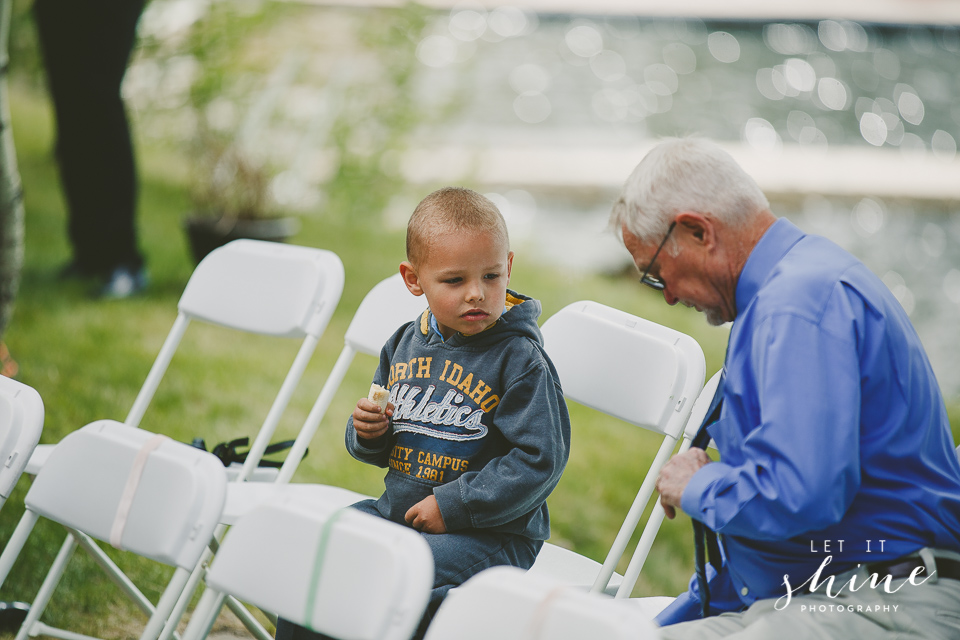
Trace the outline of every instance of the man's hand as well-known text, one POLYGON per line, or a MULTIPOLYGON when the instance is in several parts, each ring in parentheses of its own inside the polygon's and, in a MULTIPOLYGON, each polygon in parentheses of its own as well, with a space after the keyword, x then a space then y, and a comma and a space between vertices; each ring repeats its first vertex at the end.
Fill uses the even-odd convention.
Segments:
POLYGON ((702 449, 692 448, 675 456, 665 464, 660 473, 656 485, 656 489, 660 494, 660 502, 665 511, 667 518, 672 520, 676 515, 676 509, 681 507, 681 500, 683 492, 693 475, 701 468, 712 461, 702 449))
POLYGON ((446 533, 446 527, 436 499, 432 494, 411 507, 405 514, 405 521, 415 529, 424 533, 439 534, 446 533))
POLYGON ((353 425, 359 438, 364 439, 373 439, 385 434, 389 428, 389 417, 393 415, 394 407, 390 402, 381 414, 379 405, 366 398, 360 398, 353 413, 353 425))

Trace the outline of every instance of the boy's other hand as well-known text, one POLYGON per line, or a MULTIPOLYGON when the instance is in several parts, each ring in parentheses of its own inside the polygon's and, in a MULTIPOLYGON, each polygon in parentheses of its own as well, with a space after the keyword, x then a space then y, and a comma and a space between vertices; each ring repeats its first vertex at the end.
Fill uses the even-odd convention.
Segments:
POLYGON ((373 439, 385 434, 389 428, 389 417, 393 416, 394 408, 393 403, 388 403, 386 409, 381 413, 378 404, 366 398, 362 398, 358 401, 352 416, 353 420, 353 425, 358 436, 363 439, 373 439))
POLYGON ((439 534, 446 533, 446 528, 435 496, 430 495, 411 507, 405 514, 405 521, 415 529, 424 533, 439 534))

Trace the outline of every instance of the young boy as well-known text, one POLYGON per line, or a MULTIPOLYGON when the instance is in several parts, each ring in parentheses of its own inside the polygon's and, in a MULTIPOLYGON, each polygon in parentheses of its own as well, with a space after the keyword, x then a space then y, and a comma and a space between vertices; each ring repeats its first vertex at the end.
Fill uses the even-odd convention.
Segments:
POLYGON ((549 518, 545 501, 558 482, 569 455, 570 422, 556 371, 544 351, 537 320, 542 309, 538 301, 508 290, 513 257, 504 220, 493 202, 471 190, 449 187, 430 194, 416 207, 407 227, 407 259, 399 269, 411 294, 425 296, 430 309, 400 328, 383 348, 374 382, 389 389, 390 401, 385 411, 368 399, 360 399, 347 425, 346 447, 357 460, 388 468, 382 497, 354 505, 359 509, 422 531, 435 558, 435 582, 429 612, 433 611, 448 590, 489 566, 506 565, 530 568, 549 533, 549 518))
MULTIPOLYGON (((546 499, 557 484, 569 456, 570 423, 557 372, 544 351, 537 321, 541 311, 540 302, 507 289, 513 260, 504 219, 492 201, 468 189, 448 187, 430 194, 416 208, 407 226, 407 258, 399 269, 412 294, 426 297, 429 309, 402 327, 384 345, 373 382, 390 390, 386 410, 367 398, 359 399, 346 428, 346 448, 356 459, 388 469, 381 498, 360 502, 353 507, 421 531, 435 560, 435 581, 430 603, 416 637, 421 637, 447 591, 484 569, 498 564, 529 568, 550 531, 546 499)), ((281 620, 277 640, 315 640, 318 635, 281 620)))

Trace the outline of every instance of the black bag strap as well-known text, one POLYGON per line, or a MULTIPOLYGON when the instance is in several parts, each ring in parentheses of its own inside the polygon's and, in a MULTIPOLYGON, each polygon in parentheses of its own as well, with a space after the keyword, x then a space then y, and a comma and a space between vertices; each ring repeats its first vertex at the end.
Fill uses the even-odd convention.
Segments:
MULTIPOLYGON (((249 443, 249 437, 242 437, 226 442, 222 442, 214 446, 211 453, 219 459, 225 467, 235 463, 244 463, 250 451, 239 451, 239 447, 247 447, 249 443)), ((295 442, 295 439, 269 444, 264 453, 265 456, 280 452, 291 448, 295 442)), ((261 459, 258 466, 262 467, 279 468, 284 462, 271 460, 261 459)), ((199 437, 192 440, 191 445, 202 450, 207 451, 205 440, 199 437)), ((304 458, 308 454, 309 448, 304 453, 304 458)))

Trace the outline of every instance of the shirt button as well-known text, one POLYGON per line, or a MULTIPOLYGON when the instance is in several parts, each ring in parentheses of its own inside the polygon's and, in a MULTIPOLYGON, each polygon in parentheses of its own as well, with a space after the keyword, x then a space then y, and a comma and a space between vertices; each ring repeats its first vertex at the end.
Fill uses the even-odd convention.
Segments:
POLYGON ((748 595, 749 591, 747 587, 743 587, 740 591, 741 595, 746 596, 748 595))

